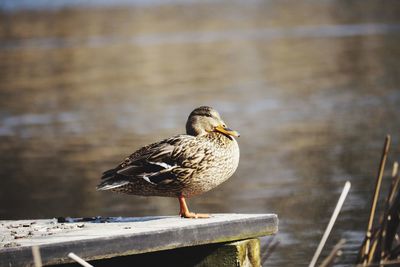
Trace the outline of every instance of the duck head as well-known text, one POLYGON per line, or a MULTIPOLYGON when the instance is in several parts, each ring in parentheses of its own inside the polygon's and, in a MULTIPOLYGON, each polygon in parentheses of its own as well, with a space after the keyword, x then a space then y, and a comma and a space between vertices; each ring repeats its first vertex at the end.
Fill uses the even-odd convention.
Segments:
POLYGON ((186 131, 188 135, 198 136, 199 135, 204 135, 211 132, 219 132, 231 138, 233 137, 238 137, 241 135, 236 131, 232 130, 227 127, 225 123, 221 118, 218 112, 214 109, 210 107, 206 106, 202 106, 195 109, 191 112, 188 118, 186 125, 186 131))

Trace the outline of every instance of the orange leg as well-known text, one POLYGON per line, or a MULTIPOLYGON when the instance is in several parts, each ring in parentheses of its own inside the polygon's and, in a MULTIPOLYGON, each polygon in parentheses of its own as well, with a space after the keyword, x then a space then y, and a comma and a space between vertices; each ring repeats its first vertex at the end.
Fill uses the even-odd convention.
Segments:
POLYGON ((177 199, 179 199, 180 209, 180 216, 184 218, 210 218, 210 215, 208 214, 199 214, 190 212, 188 208, 184 197, 182 196, 181 196, 177 199))

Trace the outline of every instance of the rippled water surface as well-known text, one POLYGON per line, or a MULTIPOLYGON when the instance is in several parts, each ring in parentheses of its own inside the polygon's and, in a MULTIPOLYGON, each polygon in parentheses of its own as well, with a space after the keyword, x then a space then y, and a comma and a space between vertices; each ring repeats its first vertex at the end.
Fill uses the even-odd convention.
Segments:
POLYGON ((277 213, 280 219, 279 246, 265 264, 269 266, 304 266, 309 262, 332 212, 344 182, 348 179, 352 182, 352 188, 328 244, 328 249, 342 237, 348 239, 340 262, 344 266, 353 262, 365 228, 370 198, 384 137, 388 132, 394 136, 389 163, 399 159, 400 97, 400 3, 396 1, 332 1, 266 1, 232 2, 216 1, 196 2, 172 1, 167 4, 157 1, 124 5, 56 7, 46 10, 40 8, 24 11, 6 1, 0 14, 0 203, 0 219, 43 218, 62 216, 134 216, 178 214, 178 203, 175 199, 151 198, 119 195, 95 190, 101 173, 141 146, 184 131, 184 125, 190 110, 201 105, 209 105, 218 109, 230 127, 240 132, 241 161, 238 170, 230 180, 213 191, 189 201, 191 209, 201 212, 277 213))

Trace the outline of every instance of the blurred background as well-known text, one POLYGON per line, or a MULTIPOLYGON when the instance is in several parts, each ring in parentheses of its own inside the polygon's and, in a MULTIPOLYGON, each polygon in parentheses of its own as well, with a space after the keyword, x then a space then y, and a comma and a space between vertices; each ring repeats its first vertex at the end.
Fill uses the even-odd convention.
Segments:
MULTIPOLYGON (((269 266, 304 266, 309 262, 327 224, 345 181, 349 179, 353 186, 323 255, 342 237, 348 239, 339 266, 348 266, 353 262, 365 231, 375 178, 385 135, 389 132, 394 138, 388 166, 399 159, 400 117, 400 1, 310 0, 293 1, 281 0, 260 1, 130 0, 104 1, 1 0, 0 9, 0 219, 49 218, 60 216, 132 216, 177 215, 179 206, 177 200, 154 197, 147 198, 95 191, 101 172, 113 167, 140 146, 183 132, 187 116, 196 107, 206 104, 217 109, 231 128, 240 131, 241 160, 238 170, 230 180, 213 191, 188 201, 190 208, 199 212, 226 213, 277 213, 280 219, 279 246, 265 264, 269 266)), ((391 182, 386 177, 383 189, 391 182)))

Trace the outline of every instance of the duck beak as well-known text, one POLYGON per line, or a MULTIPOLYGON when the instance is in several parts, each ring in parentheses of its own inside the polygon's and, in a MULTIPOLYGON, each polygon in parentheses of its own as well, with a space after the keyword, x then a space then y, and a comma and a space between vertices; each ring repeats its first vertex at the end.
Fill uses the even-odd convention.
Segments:
POLYGON ((223 125, 218 125, 220 126, 215 127, 215 130, 222 133, 227 135, 236 137, 240 137, 240 134, 236 131, 230 129, 226 127, 221 126, 223 125))

